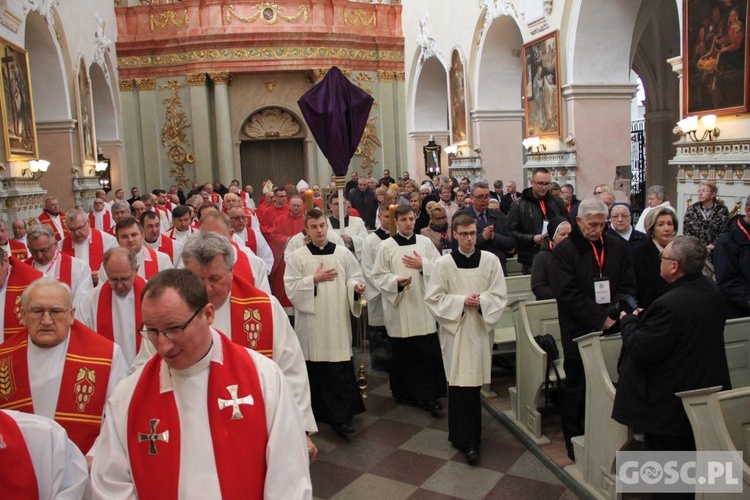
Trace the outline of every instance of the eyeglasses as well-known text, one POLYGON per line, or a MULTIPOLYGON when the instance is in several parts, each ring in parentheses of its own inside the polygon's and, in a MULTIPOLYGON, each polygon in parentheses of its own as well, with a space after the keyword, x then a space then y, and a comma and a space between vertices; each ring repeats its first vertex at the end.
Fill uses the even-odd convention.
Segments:
POLYGON ((69 232, 77 232, 82 230, 85 229, 88 224, 88 221, 87 221, 82 225, 77 227, 73 227, 69 225, 68 225, 67 229, 68 227, 69 232))
POLYGON ((471 231, 467 232, 456 232, 457 235, 464 238, 472 238, 477 236, 477 232, 475 231, 471 231))
POLYGON ((44 254, 48 252, 54 247, 57 245, 52 244, 44 248, 38 249, 34 249, 28 248, 28 250, 31 255, 38 254, 44 254))
POLYGON ((486 200, 490 198, 489 194, 484 194, 486 195, 473 195, 473 198, 481 200, 486 200))
POLYGON ((141 324, 139 331, 142 336, 153 342, 157 340, 159 333, 163 334, 167 339, 174 340, 181 337, 184 333, 184 331, 192 321, 207 304, 204 304, 195 311, 194 313, 183 325, 162 329, 147 328, 145 324, 141 324))
POLYGON ((129 277, 117 278, 108 277, 107 281, 112 285, 125 284, 132 280, 134 277, 135 273, 133 273, 128 276, 129 277))
POLYGON ((59 320, 65 317, 66 313, 71 309, 70 307, 66 308, 61 308, 57 307, 49 308, 33 307, 25 311, 29 316, 36 319, 44 318, 45 313, 49 313, 50 317, 54 320, 59 320))
POLYGON ((669 260, 671 261, 678 262, 677 260, 663 255, 663 252, 660 252, 659 257, 663 260, 669 260))
POLYGON ((244 216, 236 216, 230 217, 230 220, 236 220, 234 221, 241 220, 246 220, 247 217, 243 215, 244 216))
POLYGON ((544 182, 534 181, 534 184, 540 186, 548 186, 552 183, 550 182, 544 182))

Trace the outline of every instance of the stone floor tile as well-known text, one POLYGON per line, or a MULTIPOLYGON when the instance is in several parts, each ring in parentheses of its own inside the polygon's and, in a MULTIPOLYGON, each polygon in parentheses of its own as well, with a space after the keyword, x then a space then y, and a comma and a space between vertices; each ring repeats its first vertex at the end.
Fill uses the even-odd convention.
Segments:
POLYGON ((562 485, 559 479, 544 465, 536 457, 532 452, 526 451, 511 467, 507 473, 519 477, 541 481, 557 485, 562 485))
POLYGON ((485 497, 495 486, 502 477, 502 473, 453 461, 449 461, 422 484, 421 488, 465 499, 480 499, 485 497))
POLYGON ((397 450, 385 458, 378 464, 369 470, 369 472, 375 474, 402 482, 419 486, 445 464, 444 460, 433 457, 404 450, 397 450))
POLYGON ((353 499, 362 500, 381 500, 385 499, 392 500, 406 499, 417 489, 416 486, 411 485, 376 475, 366 473, 361 476, 351 483, 332 498, 335 500, 349 500, 353 499))

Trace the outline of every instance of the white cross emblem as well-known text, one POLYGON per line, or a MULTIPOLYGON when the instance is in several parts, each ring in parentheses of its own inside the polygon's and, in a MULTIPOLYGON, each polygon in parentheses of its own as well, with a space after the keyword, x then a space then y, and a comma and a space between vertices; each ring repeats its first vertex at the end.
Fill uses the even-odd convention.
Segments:
POLYGON ((242 419, 243 415, 240 411, 240 405, 243 404, 253 405, 254 401, 252 395, 248 395, 238 399, 238 385, 234 384, 226 387, 232 399, 228 400, 218 398, 219 409, 222 410, 231 406, 233 409, 231 419, 242 419))

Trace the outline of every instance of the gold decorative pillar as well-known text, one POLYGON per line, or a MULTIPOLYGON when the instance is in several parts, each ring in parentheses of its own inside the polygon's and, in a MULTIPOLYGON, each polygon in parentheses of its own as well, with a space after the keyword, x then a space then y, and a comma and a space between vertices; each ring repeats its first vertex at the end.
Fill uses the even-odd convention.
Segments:
POLYGON ((163 185, 158 160, 162 155, 160 140, 162 118, 159 112, 163 108, 156 95, 156 78, 135 78, 135 85, 138 91, 138 105, 140 128, 141 151, 144 178, 144 182, 138 184, 142 192, 148 192, 163 185))
POLYGON ((233 143, 231 129, 231 116, 229 104, 228 86, 231 80, 231 76, 229 72, 208 73, 214 85, 215 124, 218 165, 218 175, 214 176, 212 180, 218 180, 224 184, 229 186, 230 181, 239 175, 235 171, 233 149, 233 143))
POLYGON ((190 111, 192 119, 194 154, 195 159, 193 181, 204 183, 213 179, 212 166, 214 154, 214 146, 212 142, 209 101, 209 91, 207 85, 207 74, 203 73, 187 74, 190 96, 190 111))

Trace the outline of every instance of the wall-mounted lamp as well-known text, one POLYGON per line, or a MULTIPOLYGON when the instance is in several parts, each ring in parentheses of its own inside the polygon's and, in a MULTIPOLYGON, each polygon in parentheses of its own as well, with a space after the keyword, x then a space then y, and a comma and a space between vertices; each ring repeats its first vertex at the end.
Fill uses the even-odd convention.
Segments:
POLYGON ((697 135, 698 125, 698 116, 689 116, 677 122, 677 125, 674 129, 674 133, 687 138, 695 142, 700 142, 706 140, 712 141, 720 135, 720 130, 716 125, 717 115, 705 115, 699 119, 705 130, 699 139, 697 135))
POLYGON ((433 136, 430 136, 429 143, 423 146, 423 150, 425 165, 425 174, 432 179, 435 175, 439 176, 441 173, 441 146, 435 143, 433 136))
POLYGON ((90 169, 89 171, 90 175, 99 175, 103 172, 108 168, 108 163, 104 162, 96 162, 90 169))
POLYGON ((41 179, 41 178, 48 169, 51 162, 41 159, 39 160, 33 160, 29 161, 29 167, 22 170, 22 176, 31 178, 35 180, 41 179))
POLYGON ((522 144, 528 153, 537 152, 537 153, 541 150, 546 151, 546 146, 541 142, 539 137, 535 136, 533 137, 529 137, 523 140, 522 144))

